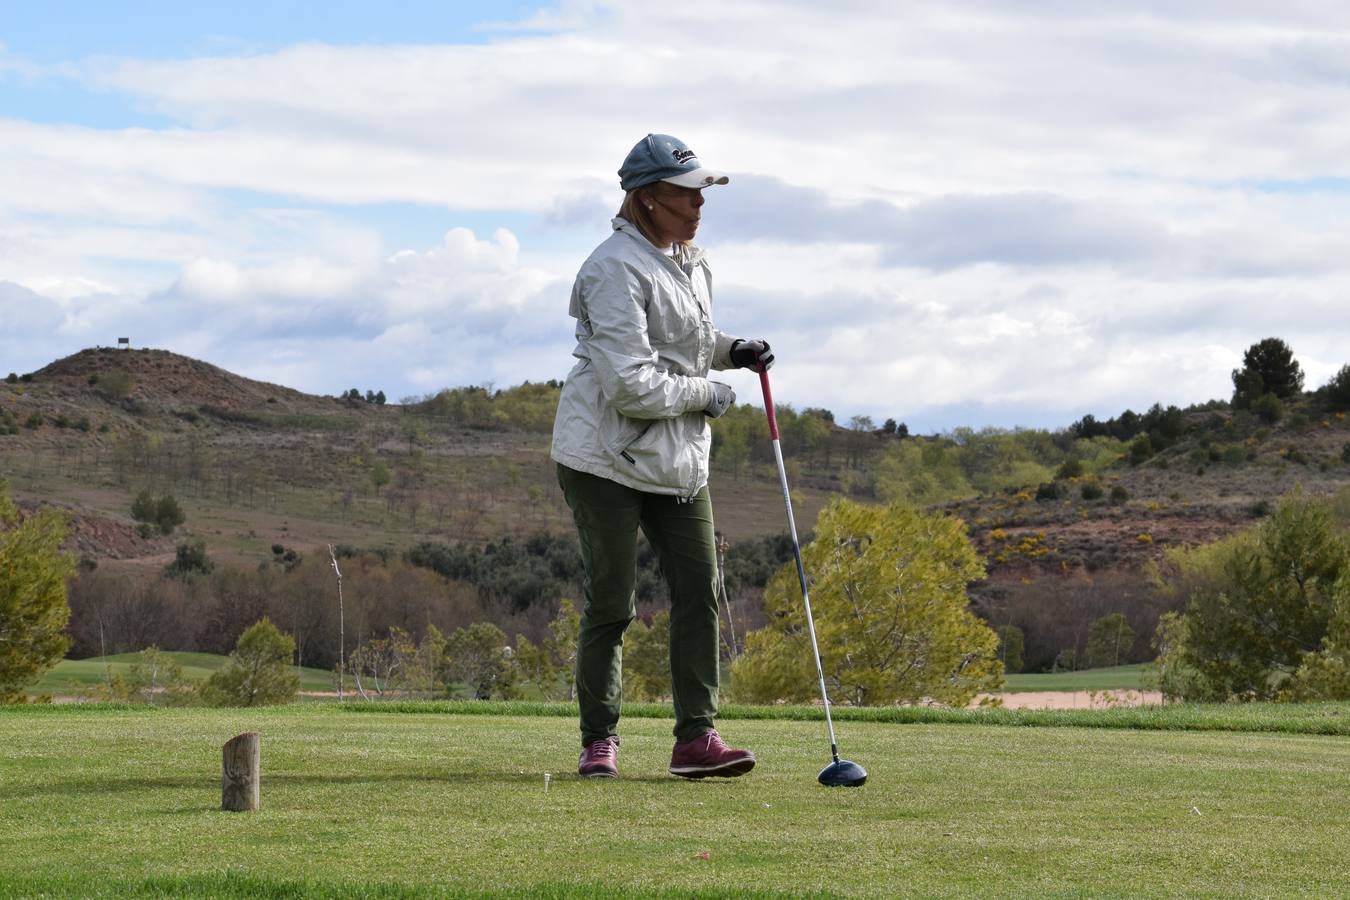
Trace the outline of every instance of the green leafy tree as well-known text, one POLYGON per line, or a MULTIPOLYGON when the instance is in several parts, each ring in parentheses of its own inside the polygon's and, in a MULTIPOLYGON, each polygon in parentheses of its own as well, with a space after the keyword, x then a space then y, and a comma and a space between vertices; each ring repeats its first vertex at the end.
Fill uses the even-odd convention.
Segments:
POLYGON ((185 514, 174 497, 166 494, 159 498, 155 508, 155 522, 163 535, 170 535, 177 527, 185 522, 185 514))
POLYGON ((1005 673, 1020 673, 1024 666, 1024 660, 1025 638, 1023 630, 1015 625, 1008 624, 997 628, 998 641, 998 655, 1003 664, 1005 673))
POLYGON ((1167 551, 1161 584, 1164 590, 1185 599, 1184 625, 1174 625, 1167 639, 1171 642, 1169 662, 1180 675, 1174 680, 1187 700, 1274 699, 1310 653, 1318 652, 1327 634, 1350 555, 1344 533, 1335 525, 1328 503, 1297 491, 1284 498, 1271 516, 1255 527, 1205 547, 1167 551))
MULTIPOLYGON (((785 455, 809 455, 821 448, 829 449, 831 428, 834 422, 833 413, 828 410, 808 408, 798 414, 789 406, 775 405, 775 415, 780 428, 782 448, 785 455)), ((757 418, 765 418, 763 409, 751 409, 749 413, 757 418)), ((767 440, 767 419, 763 438, 767 440)))
POLYGON ((513 662, 513 652, 508 646, 505 633, 493 623, 481 622, 457 630, 447 638, 444 651, 444 671, 447 684, 457 682, 466 685, 477 699, 485 700, 493 698, 511 699, 518 696, 517 672, 513 662))
MULTIPOLYGON (((984 564, 968 540, 964 523, 953 517, 926 514, 906 505, 866 506, 838 498, 823 510, 816 524, 815 539, 803 552, 827 685, 835 699, 863 706, 930 700, 963 707, 980 691, 995 689, 1003 683, 997 635, 970 611, 967 585, 984 577, 984 564)), ((747 636, 744 653, 733 666, 733 692, 756 702, 810 700, 817 686, 795 567, 788 565, 768 582, 764 602, 769 625, 747 636)))
POLYGON ((560 671, 566 674, 567 692, 567 699, 574 699, 575 691, 574 671, 580 627, 580 614, 571 600, 564 599, 560 601, 559 613, 549 625, 549 635, 545 639, 545 646, 560 671))
POLYGON ((522 678, 535 686, 544 697, 550 699, 573 699, 573 673, 580 618, 571 600, 563 599, 558 614, 549 626, 549 632, 541 644, 535 645, 523 635, 517 635, 514 662, 522 678))
POLYGON ((1249 407, 1262 421, 1268 424, 1276 424, 1284 415, 1284 405, 1274 393, 1267 392, 1260 395, 1250 402, 1249 407))
POLYGON ((1122 613, 1113 613, 1098 619, 1089 626, 1086 656, 1086 664, 1089 668, 1117 666, 1123 663, 1135 640, 1135 633, 1122 613))
POLYGON ((66 536, 66 519, 60 511, 48 506, 20 523, 17 508, 9 496, 7 483, 0 478, 0 702, 12 702, 21 696, 19 692, 62 658, 69 645, 69 639, 64 632, 70 613, 67 598, 67 580, 75 571, 74 558, 59 549, 66 536))
POLYGON ((406 415, 401 418, 401 434, 408 444, 408 452, 411 456, 415 449, 426 442, 428 434, 425 423, 418 417, 413 415, 406 415))
POLYGON ((1050 442, 1048 433, 1029 430, 1011 431, 995 428, 976 429, 962 427, 953 429, 948 438, 957 448, 955 459, 970 486, 980 493, 992 493, 1041 483, 1052 479, 1052 462, 1059 462, 1062 452, 1050 442))
POLYGON ((1244 353, 1242 369, 1233 370, 1232 377, 1234 386, 1233 405, 1238 408, 1247 408, 1263 394, 1272 394, 1284 401, 1301 393, 1304 382, 1304 374, 1291 349, 1283 340, 1271 337, 1252 345, 1244 353))
POLYGON ((494 423, 493 399, 486 389, 479 385, 444 389, 420 406, 429 414, 445 418, 456 424, 472 427, 487 427, 494 423))
POLYGON ((523 681, 534 686, 544 697, 549 697, 554 691, 558 676, 558 670, 545 648, 532 642, 524 634, 516 634, 514 663, 523 681))
POLYGON ((418 692, 431 693, 444 686, 439 681, 440 671, 443 667, 446 639, 442 632, 433 624, 428 624, 426 631, 417 649, 417 656, 407 680, 410 689, 418 692))
POLYGON ((877 491, 888 502, 904 502, 919 506, 923 506, 975 496, 978 492, 969 482, 960 464, 960 447, 935 439, 913 439, 889 444, 877 465, 877 491))
POLYGON ((719 467, 730 471, 733 478, 740 479, 749 461, 752 448, 765 446, 768 442, 767 422, 762 410, 745 404, 733 407, 712 423, 712 459, 719 467))
POLYGON ((1156 653, 1149 677, 1167 700, 1181 700, 1206 696, 1211 693, 1206 682, 1187 660, 1187 646, 1189 634, 1189 624, 1185 616, 1172 610, 1161 615, 1153 639, 1153 647, 1156 653))
POLYGON ((208 557, 203 539, 195 538, 180 545, 176 548, 175 560, 165 567, 164 574, 169 577, 186 579, 194 575, 208 575, 214 570, 214 564, 208 557))
POLYGON ((369 474, 370 480, 376 494, 384 487, 389 484, 392 478, 391 472, 387 464, 379 460, 375 460, 371 465, 369 474))
POLYGON ((492 399, 492 418, 520 430, 538 432, 551 431, 561 387, 547 383, 532 383, 527 381, 518 386, 499 391, 492 399))
POLYGON ((182 666, 174 657, 152 645, 139 653, 137 659, 130 666, 124 684, 128 699, 158 705, 181 705, 190 701, 194 694, 193 686, 188 683, 184 675, 182 666))
POLYGON ((1331 380, 1323 387, 1322 392, 1332 410, 1350 410, 1350 364, 1343 366, 1331 380))
POLYGON ((1065 460, 1057 469, 1054 476, 1056 480, 1069 480, 1081 477, 1086 474, 1086 468, 1080 458, 1072 457, 1065 460))
POLYGON ((1129 459, 1131 464, 1138 465, 1150 459, 1155 454, 1155 449, 1151 440, 1147 434, 1140 433, 1129 445, 1129 459))
POLYGON ((631 624, 624 637, 623 670, 623 687, 625 698, 643 701, 655 701, 671 695, 669 643, 670 637, 670 616, 667 610, 653 615, 650 625, 638 619, 631 624))
POLYGON ((247 707, 288 703, 294 699, 299 687, 299 677, 292 665, 295 648, 295 640, 279 630, 265 617, 241 634, 226 666, 212 674, 202 687, 201 696, 204 703, 213 706, 234 706, 247 707))
POLYGON ((395 626, 390 628, 387 637, 365 641, 347 659, 348 672, 353 676, 357 692, 364 698, 369 698, 367 687, 381 697, 392 692, 406 692, 413 689, 414 681, 425 680, 418 670, 421 659, 418 646, 409 633, 395 626))
POLYGON ((1311 700, 1350 700, 1350 568, 1342 573, 1333 590, 1331 611, 1328 618, 1327 631, 1318 649, 1305 653, 1302 660, 1282 698, 1304 701, 1311 700))
POLYGON ((174 496, 166 494, 156 498, 150 490, 146 489, 138 493, 131 506, 131 513, 134 519, 153 528, 147 530, 152 533, 156 529, 165 535, 171 534, 177 527, 185 522, 185 515, 174 496))
POLYGON ((152 492, 147 488, 138 493, 131 505, 131 515, 136 521, 149 523, 154 521, 156 516, 156 500, 152 492))

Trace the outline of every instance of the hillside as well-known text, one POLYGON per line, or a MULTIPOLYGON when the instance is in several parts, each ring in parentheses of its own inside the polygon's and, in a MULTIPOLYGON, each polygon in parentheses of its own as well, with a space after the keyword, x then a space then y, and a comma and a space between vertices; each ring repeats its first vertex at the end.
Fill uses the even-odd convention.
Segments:
POLYGON ((43 386, 50 401, 70 403, 70 412, 83 410, 91 388, 108 399, 119 400, 101 385, 99 380, 114 372, 125 371, 134 387, 134 400, 124 411, 135 412, 137 407, 166 412, 209 406, 225 410, 267 409, 291 413, 316 411, 325 405, 324 400, 289 388, 257 381, 233 374, 210 364, 163 350, 95 348, 88 349, 56 361, 32 374, 32 383, 43 386))
MULTIPOLYGON (((140 539, 128 512, 131 498, 142 488, 173 492, 188 511, 187 531, 205 537, 215 553, 241 561, 267 560, 274 539, 301 546, 335 543, 398 548, 429 538, 487 540, 506 534, 571 530, 548 457, 548 429, 519 430, 500 423, 473 424, 472 417, 313 395, 237 376, 211 365, 163 350, 86 349, 0 387, 0 416, 8 412, 14 434, 0 435, 0 470, 21 502, 57 504, 74 513, 74 548, 82 555, 105 561, 160 560, 173 549, 170 539, 140 539)), ((735 539, 781 530, 781 501, 772 485, 731 481, 719 487, 721 526, 735 539)), ((812 519, 827 493, 804 486, 801 497, 812 519)))
MULTIPOLYGON (((491 394, 480 388, 456 388, 408 407, 309 394, 252 380, 166 350, 87 349, 0 385, 0 470, 22 508, 54 503, 72 513, 71 549, 91 568, 154 580, 185 539, 200 538, 217 564, 250 568, 272 562, 276 545, 325 556, 327 543, 397 554, 423 541, 475 545, 545 532, 570 538, 573 530, 546 452, 557 385, 524 385, 491 394), (146 535, 130 515, 131 500, 145 489, 174 495, 186 512, 187 523, 173 536, 146 535)), ((929 478, 935 466, 964 467, 963 488, 928 494, 924 503, 962 517, 988 562, 990 579, 973 590, 977 606, 993 624, 1014 623, 1028 630, 1028 657, 1047 665, 1062 648, 1080 646, 1089 620, 1127 607, 1137 635, 1132 657, 1144 657, 1159 607, 1140 573, 1168 547, 1208 542, 1253 522, 1295 486, 1330 496, 1350 484, 1350 424, 1306 394, 1273 423, 1215 402, 1168 413, 1169 429, 1146 455, 1113 437, 1076 440, 1071 434, 974 432, 928 437, 849 429, 788 410, 785 419, 807 437, 784 439, 799 527, 808 532, 820 508, 837 493, 874 502, 929 478)), ((712 486, 720 527, 734 544, 783 532, 782 502, 758 409, 740 407, 718 423, 712 486)))

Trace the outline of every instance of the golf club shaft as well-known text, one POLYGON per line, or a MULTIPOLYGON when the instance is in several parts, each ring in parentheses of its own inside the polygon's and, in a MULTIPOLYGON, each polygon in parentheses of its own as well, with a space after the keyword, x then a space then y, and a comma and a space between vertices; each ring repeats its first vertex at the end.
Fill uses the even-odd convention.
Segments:
POLYGON ((772 444, 785 506, 795 560, 808 628, 831 745, 831 753, 835 762, 839 762, 839 757, 822 663, 815 630, 806 579, 781 449, 780 439, 767 371, 761 368, 759 373, 772 444))

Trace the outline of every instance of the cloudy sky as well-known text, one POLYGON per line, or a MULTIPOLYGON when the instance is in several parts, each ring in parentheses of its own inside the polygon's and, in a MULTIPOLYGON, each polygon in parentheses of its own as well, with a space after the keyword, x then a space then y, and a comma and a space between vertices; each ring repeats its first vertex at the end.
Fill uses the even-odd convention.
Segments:
MULTIPOLYGON (((1335 2, 899 2, 895 0, 693 0, 650 2, 401 2, 242 0, 217 4, 0 0, 0 371, 23 372, 122 336, 318 394, 372 388, 398 399, 449 386, 563 378, 570 366, 569 283, 621 200, 615 169, 646 132, 675 133, 733 181, 710 190, 699 240, 713 259, 718 326, 733 334, 768 337, 778 353, 774 390, 778 401, 906 422, 916 433, 968 426, 1062 427, 1081 416, 1227 397, 1244 348, 1269 335, 1287 340, 1316 388, 1350 360, 1350 6, 1335 2)), ((743 401, 759 399, 749 374, 729 374, 743 401)))

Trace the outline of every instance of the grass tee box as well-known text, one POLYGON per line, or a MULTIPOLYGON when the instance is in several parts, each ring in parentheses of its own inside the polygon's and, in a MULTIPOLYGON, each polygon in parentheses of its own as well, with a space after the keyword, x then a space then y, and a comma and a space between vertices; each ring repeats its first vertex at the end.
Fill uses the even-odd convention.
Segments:
MULTIPOLYGON (((723 730, 760 755, 755 772, 736 780, 689 782, 669 777, 670 719, 626 716, 618 781, 578 779, 575 721, 531 705, 494 705, 491 714, 461 715, 455 706, 403 704, 398 707, 302 705, 254 711, 77 706, 0 708, 0 896, 434 896, 514 893, 535 896, 846 895, 1343 896, 1350 893, 1345 810, 1350 807, 1350 739, 1340 735, 839 721, 840 737, 872 777, 859 789, 827 789, 814 782, 822 760, 820 721, 728 717, 723 730), (256 814, 219 811, 221 744, 245 730, 262 734, 262 807, 256 814)), ((1349 710, 1343 704, 1325 711, 1343 723, 1349 710)))

